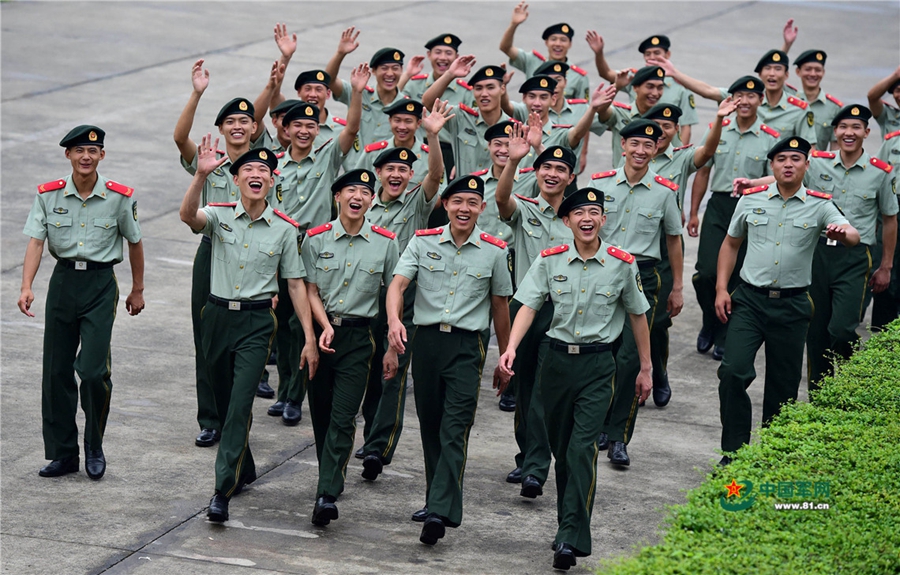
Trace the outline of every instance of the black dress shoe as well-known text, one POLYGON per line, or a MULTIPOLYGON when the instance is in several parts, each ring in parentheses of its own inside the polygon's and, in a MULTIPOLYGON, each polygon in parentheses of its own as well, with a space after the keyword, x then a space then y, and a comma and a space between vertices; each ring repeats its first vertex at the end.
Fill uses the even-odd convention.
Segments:
POLYGON ((542 487, 540 483, 536 477, 532 475, 527 475, 522 481, 520 496, 533 499, 543 494, 542 487))
POLYGON ((669 403, 671 396, 671 390, 667 374, 661 374, 659 377, 659 382, 654 381, 652 392, 654 404, 658 407, 664 407, 669 403))
POLYGON ((505 394, 501 396, 498 406, 500 410, 506 412, 514 412, 516 408, 516 400, 514 395, 507 395, 505 394))
POLYGON ((428 518, 429 512, 427 506, 426 506, 412 514, 411 519, 414 522, 423 522, 428 518))
POLYGON ((71 473, 78 472, 79 468, 79 455, 74 455, 69 457, 55 460, 43 467, 39 471, 39 475, 43 477, 56 477, 71 473))
POLYGON ((607 450, 609 446, 610 442, 608 436, 605 432, 601 432, 598 438, 598 449, 601 451, 607 450))
POLYGON ((732 458, 728 456, 723 456, 717 464, 721 467, 725 467, 732 463, 732 458))
POLYGON ((370 481, 375 481, 383 469, 383 464, 380 457, 376 454, 373 453, 366 455, 363 461, 363 470, 361 474, 363 478, 370 481))
POLYGON ((712 347, 713 343, 713 336, 712 329, 702 328, 698 335, 697 340, 697 351, 700 353, 706 353, 712 347))
POLYGON ((102 478, 105 472, 106 466, 106 461, 102 449, 92 449, 89 445, 85 444, 85 467, 88 477, 94 480, 98 480, 102 478))
POLYGON ((613 464, 626 466, 630 465, 630 460, 627 451, 625 443, 620 441, 612 441, 608 453, 608 457, 613 464))
POLYGON ((364 447, 360 447, 354 454, 354 457, 358 459, 364 459, 366 455, 364 449, 364 447))
POLYGON ((576 565, 575 553, 570 544, 564 542, 556 545, 553 562, 553 569, 567 570, 576 565))
POLYGON ((717 361, 721 361, 724 356, 725 350, 724 346, 717 345, 714 349, 712 354, 712 358, 717 361))
POLYGON ((444 537, 445 533, 445 527, 441 518, 432 512, 425 520, 420 536, 420 542, 421 542, 427 545, 435 545, 439 539, 444 537))
POLYGON ((218 430, 207 428, 203 428, 195 440, 195 444, 200 447, 209 447, 213 445, 221 439, 221 432, 218 430))
POLYGON ((283 413, 285 405, 285 402, 281 401, 277 401, 277 402, 273 404, 268 408, 267 413, 270 416, 277 417, 281 417, 283 413))
POLYGON ((302 416, 301 405, 298 403, 291 400, 288 400, 284 405, 282 416, 283 423, 288 426, 296 426, 301 420, 302 416))
POLYGON ((227 521, 229 517, 228 508, 229 504, 229 500, 223 495, 216 493, 211 500, 208 508, 207 517, 209 521, 219 523, 227 521))
POLYGON ((522 483, 522 468, 517 467, 506 476, 506 482, 515 484, 522 483))
POLYGON ((262 398, 269 399, 274 398, 275 392, 268 383, 268 371, 264 371, 264 374, 258 385, 256 396, 262 398))
POLYGON ((312 516, 311 520, 314 525, 321 526, 326 526, 333 520, 338 519, 338 510, 335 502, 335 498, 331 496, 322 496, 317 499, 312 516))

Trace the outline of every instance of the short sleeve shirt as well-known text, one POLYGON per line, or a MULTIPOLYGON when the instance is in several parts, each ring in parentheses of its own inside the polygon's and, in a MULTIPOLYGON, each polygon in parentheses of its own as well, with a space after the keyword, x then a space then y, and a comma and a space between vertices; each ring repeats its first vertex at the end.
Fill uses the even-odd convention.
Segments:
POLYGON ((292 159, 289 148, 279 162, 279 174, 276 178, 274 205, 300 224, 301 231, 320 225, 329 221, 332 217, 333 195, 330 189, 338 173, 342 156, 337 140, 333 140, 312 151, 299 162, 292 159))
POLYGON ((883 109, 881 114, 875 118, 881 130, 881 134, 883 138, 888 134, 898 130, 900 130, 900 109, 886 103, 887 102, 883 102, 883 109))
MULTIPOLYGON (((669 104, 677 106, 682 110, 682 115, 679 119, 679 125, 687 125, 691 126, 700 123, 697 115, 694 94, 675 81, 673 78, 667 76, 664 80, 664 87, 662 95, 657 104, 669 104)), ((630 95, 632 108, 636 107, 633 88, 629 85, 623 90, 630 95)))
MULTIPOLYGON (((201 193, 201 206, 210 203, 236 202, 240 200, 240 191, 229 170, 232 163, 230 159, 226 159, 224 163, 208 175, 201 193)), ((196 173, 198 158, 196 152, 194 157, 189 165, 183 158, 179 156, 182 167, 192 176, 196 173)), ((219 159, 226 154, 222 151, 218 151, 219 159)))
MULTIPOLYGON (((491 168, 492 162, 484 136, 487 129, 491 126, 485 122, 479 110, 466 106, 468 110, 457 106, 454 112, 454 116, 447 121, 442 131, 448 134, 452 143, 454 158, 457 174, 467 174, 491 168)), ((498 122, 509 120, 509 116, 501 112, 498 122)))
POLYGON ((513 231, 515 239, 515 270, 517 283, 522 280, 529 267, 538 258, 541 251, 573 240, 572 230, 566 226, 553 208, 541 195, 534 199, 529 199, 522 197, 515 197, 516 208, 509 220, 509 224, 513 231))
MULTIPOLYGON (((590 92, 590 83, 587 76, 587 72, 571 65, 566 75, 566 89, 564 94, 566 98, 588 99, 590 92)), ((534 76, 537 69, 546 62, 547 57, 537 51, 527 52, 519 48, 517 58, 510 58, 509 61, 512 66, 517 69, 523 71, 528 78, 534 76)))
POLYGON ((669 147, 662 153, 653 158, 650 163, 650 170, 678 185, 677 196, 678 209, 683 209, 685 195, 690 175, 697 171, 694 161, 696 149, 692 144, 677 148, 669 147))
MULTIPOLYGON (((822 90, 820 90, 818 97, 809 103, 809 110, 814 114, 814 128, 816 136, 815 140, 817 149, 822 150, 828 150, 831 142, 835 140, 834 129, 831 123, 833 119, 842 106, 840 102, 836 102, 822 90)), ((799 97, 805 97, 801 93, 799 97)))
MULTIPOLYGON (((713 157, 708 164, 714 167, 710 181, 710 191, 720 193, 731 193, 733 180, 740 177, 755 179, 767 175, 769 171, 767 156, 768 152, 782 136, 775 136, 763 130, 761 120, 758 116, 753 125, 745 132, 741 132, 736 121, 726 119, 727 124, 723 125, 721 137, 713 157)), ((709 132, 703 138, 704 143, 709 132)))
POLYGON ((762 122, 780 132, 782 138, 796 136, 803 138, 810 142, 816 142, 815 119, 814 113, 808 106, 804 109, 790 101, 804 102, 802 100, 783 91, 781 100, 774 106, 769 105, 764 94, 762 98, 762 102, 757 111, 758 115, 762 122))
POLYGON ((402 193, 397 199, 385 201, 380 196, 385 193, 382 189, 376 195, 367 213, 367 219, 373 223, 396 234, 399 250, 402 254, 416 230, 425 228, 429 217, 438 199, 438 193, 430 200, 426 200, 424 191, 421 185, 417 185, 402 193))
MULTIPOLYGON (((391 136, 389 117, 382 111, 389 106, 399 99, 404 99, 409 97, 404 91, 400 91, 390 102, 381 102, 376 89, 367 86, 362 93, 362 114, 358 136, 358 140, 361 146, 374 142, 387 139, 391 136)), ((350 105, 352 90, 350 82, 342 80, 343 91, 338 101, 348 106, 350 105)))

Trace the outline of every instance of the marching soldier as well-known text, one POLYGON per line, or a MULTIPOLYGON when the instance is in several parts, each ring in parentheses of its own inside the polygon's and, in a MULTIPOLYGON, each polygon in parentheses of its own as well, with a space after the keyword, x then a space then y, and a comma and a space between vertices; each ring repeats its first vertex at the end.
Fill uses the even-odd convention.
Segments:
POLYGON ((813 113, 815 122, 816 146, 818 150, 828 150, 834 141, 834 131, 831 122, 838 111, 843 107, 843 103, 835 97, 824 92, 821 87, 821 82, 825 75, 825 63, 828 56, 823 50, 806 50, 795 60, 796 74, 801 79, 802 92, 797 94, 809 103, 809 110, 813 113))
POLYGON ((900 129, 900 66, 894 72, 877 83, 868 92, 869 107, 881 130, 882 137, 900 129), (885 93, 890 94, 894 99, 896 106, 880 100, 885 93))

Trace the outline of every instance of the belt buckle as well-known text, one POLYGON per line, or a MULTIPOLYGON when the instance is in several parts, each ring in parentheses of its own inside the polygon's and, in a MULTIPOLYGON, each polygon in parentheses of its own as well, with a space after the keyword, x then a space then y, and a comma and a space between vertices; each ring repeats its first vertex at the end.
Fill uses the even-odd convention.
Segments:
POLYGON ((74 269, 79 270, 87 270, 87 262, 85 261, 75 261, 74 264, 74 269))
POLYGON ((229 310, 233 310, 240 311, 241 307, 241 305, 240 301, 229 301, 228 304, 228 308, 229 310))
POLYGON ((780 290, 769 290, 768 298, 771 299, 780 299, 781 293, 780 295, 780 290))
POLYGON ((568 345, 567 348, 567 353, 570 354, 576 355, 580 354, 580 346, 578 345, 568 345))
POLYGON ((829 246, 837 246, 838 243, 837 240, 832 239, 830 238, 826 238, 826 245, 829 246))
POLYGON ((451 333, 452 332, 452 328, 451 324, 441 323, 439 328, 441 332, 447 333, 451 333))
POLYGON ((342 324, 342 318, 340 317, 333 316, 331 319, 331 324, 337 326, 341 326, 342 324))

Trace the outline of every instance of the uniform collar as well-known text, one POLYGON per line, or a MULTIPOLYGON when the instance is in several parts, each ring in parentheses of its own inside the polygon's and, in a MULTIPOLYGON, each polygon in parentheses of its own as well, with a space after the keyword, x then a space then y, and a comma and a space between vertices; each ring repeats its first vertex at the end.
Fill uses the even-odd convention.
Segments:
POLYGON ((651 163, 655 161, 662 156, 664 156, 670 160, 672 160, 674 156, 674 149, 671 141, 663 153, 656 156, 651 160, 651 163))
MULTIPOLYGON (((758 113, 755 121, 747 131, 742 133, 749 133, 751 132, 757 135, 759 135, 760 130, 763 123, 758 113)), ((722 132, 729 131, 737 131, 740 133, 737 120, 735 120, 730 122, 729 125, 724 127, 722 132)))
MULTIPOLYGON (((652 188, 654 177, 654 172, 649 168, 643 177, 635 186, 642 185, 648 189, 652 188)), ((630 185, 627 179, 624 166, 616 170, 616 184, 626 183, 626 185, 630 185)))
MULTIPOLYGON (((479 114, 475 121, 475 125, 482 124, 486 124, 484 118, 479 109, 479 114)), ((497 122, 497 123, 505 121, 510 120, 510 118, 506 113, 501 110, 501 114, 497 122)))
POLYGON ((538 207, 539 211, 543 214, 547 214, 549 209, 549 213, 556 216, 556 210, 546 200, 540 192, 536 198, 534 198, 538 200, 538 207))
POLYGON ((335 240, 345 236, 352 239, 360 237, 369 242, 369 234, 366 229, 367 220, 364 221, 359 233, 355 235, 351 235, 346 231, 341 222, 340 217, 339 217, 332 221, 332 227, 331 232, 335 240))
MULTIPOLYGON (((97 197, 105 200, 107 196, 106 179, 97 173, 97 180, 92 190, 87 199, 93 197, 97 197)), ((74 195, 80 198, 76 187, 73 181, 73 176, 70 174, 66 179, 66 186, 64 190, 64 197, 74 195)))
POLYGON ((765 91, 762 96, 762 102, 760 106, 764 106, 768 107, 772 109, 776 108, 780 108, 784 110, 788 109, 787 106, 788 102, 787 101, 789 96, 791 96, 783 86, 782 91, 782 95, 778 103, 774 106, 769 106, 767 98, 765 91))
POLYGON ((569 251, 571 254, 568 258, 567 264, 570 264, 575 261, 585 263, 592 260, 598 262, 601 266, 605 266, 606 256, 608 255, 606 252, 606 246, 601 238, 599 248, 595 254, 586 260, 583 259, 577 250, 574 241, 568 244, 569 246, 569 251))
MULTIPOLYGON (((854 164, 850 166, 851 169, 855 167, 859 167, 864 170, 868 167, 870 158, 867 152, 863 150, 860 156, 854 164)), ((841 167, 839 168, 844 168, 841 158, 841 154, 839 149, 835 153, 835 157, 832 161, 832 166, 836 168, 841 167)))
POLYGON ((291 163, 299 164, 307 160, 315 163, 316 159, 316 151, 322 147, 320 146, 317 148, 314 141, 313 147, 308 155, 299 162, 292 159, 291 152, 293 145, 291 144, 285 149, 285 153, 281 160, 279 167, 283 172, 283 168, 291 163))
MULTIPOLYGON (((776 198, 780 201, 785 201, 779 192, 777 184, 773 184, 767 192, 767 199, 770 200, 776 198)), ((788 199, 792 199, 796 198, 804 203, 806 203, 808 197, 807 192, 807 188, 804 186, 802 184, 795 195, 788 199)))
MULTIPOLYGON (((266 206, 261 215, 255 220, 251 220, 254 222, 262 220, 266 221, 271 226, 272 218, 275 217, 274 211, 266 200, 266 206)), ((249 217, 240 199, 236 204, 234 212, 235 212, 234 219, 237 219, 246 214, 249 220, 249 217)))
POLYGON ((380 199, 380 194, 384 187, 379 187, 378 192, 373 199, 372 205, 370 206, 370 210, 376 207, 388 207, 396 203, 404 204, 407 196, 410 192, 416 189, 420 185, 417 185, 412 188, 408 188, 401 193, 396 199, 384 202, 380 199))
MULTIPOLYGON (((470 235, 463 244, 464 245, 470 244, 480 248, 481 244, 480 237, 483 231, 476 225, 470 235)), ((449 223, 442 232, 439 238, 439 244, 447 242, 453 243, 453 239, 449 223)))

